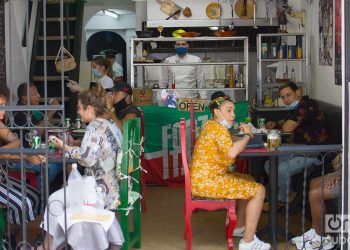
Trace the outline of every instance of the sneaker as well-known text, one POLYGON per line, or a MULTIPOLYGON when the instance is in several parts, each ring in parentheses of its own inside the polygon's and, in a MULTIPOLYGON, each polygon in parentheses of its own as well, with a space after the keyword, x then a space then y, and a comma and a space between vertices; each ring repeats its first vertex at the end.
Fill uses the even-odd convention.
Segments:
POLYGON ((270 244, 264 242, 259 239, 254 234, 254 240, 248 243, 244 242, 243 238, 242 240, 241 238, 239 245, 239 250, 252 250, 256 249, 263 250, 270 250, 271 246, 270 244))
POLYGON ((304 241, 305 243, 311 240, 316 234, 315 230, 312 227, 310 230, 306 232, 302 235, 297 237, 295 237, 291 239, 291 243, 295 245, 298 248, 296 249, 301 249, 303 246, 304 241))
POLYGON ((315 235, 310 241, 306 242, 305 246, 305 250, 319 250, 317 249, 328 250, 333 249, 335 246, 332 241, 332 239, 330 235, 329 235, 322 237, 318 235, 316 233, 315 235), (322 241, 321 239, 322 238, 322 241))
POLYGON ((236 228, 234 229, 233 233, 233 237, 243 237, 245 232, 245 227, 243 226, 244 227, 236 228))

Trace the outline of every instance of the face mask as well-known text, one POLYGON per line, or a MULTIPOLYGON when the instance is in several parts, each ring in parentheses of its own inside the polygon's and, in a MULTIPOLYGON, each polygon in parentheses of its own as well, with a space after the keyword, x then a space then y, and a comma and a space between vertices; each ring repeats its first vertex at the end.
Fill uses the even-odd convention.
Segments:
POLYGON ((293 102, 286 106, 287 109, 290 110, 294 110, 299 103, 299 102, 296 98, 293 102))
POLYGON ((114 107, 117 112, 122 110, 128 106, 128 105, 126 101, 126 97, 124 97, 124 98, 115 104, 114 103, 114 107))
POLYGON ((100 76, 100 75, 99 71, 95 68, 94 69, 93 67, 92 72, 94 79, 101 77, 100 76))
POLYGON ((176 50, 176 54, 182 57, 183 56, 186 54, 187 54, 188 49, 185 47, 176 47, 175 50, 176 50))
POLYGON ((224 126, 225 128, 229 129, 233 126, 230 124, 229 123, 226 119, 223 119, 222 114, 221 116, 221 112, 220 114, 222 121, 221 119, 220 124, 224 126))

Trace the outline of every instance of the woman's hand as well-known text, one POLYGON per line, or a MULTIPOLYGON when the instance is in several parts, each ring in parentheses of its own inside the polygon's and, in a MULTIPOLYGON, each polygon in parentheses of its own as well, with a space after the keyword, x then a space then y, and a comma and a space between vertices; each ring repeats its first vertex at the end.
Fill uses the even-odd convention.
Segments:
POLYGON ((36 165, 39 165, 45 162, 46 160, 47 159, 43 156, 39 155, 28 155, 26 158, 26 160, 36 165))
POLYGON ((250 126, 244 123, 241 123, 240 126, 240 130, 244 133, 248 135, 252 138, 253 136, 253 134, 252 134, 250 126))
POLYGON ((62 149, 63 147, 63 141, 58 138, 55 136, 50 136, 49 139, 49 143, 50 143, 54 144, 55 148, 62 149))
POLYGON ((324 187, 328 189, 333 189, 337 184, 341 183, 341 176, 336 176, 336 177, 329 179, 325 180, 324 187))
POLYGON ((107 110, 111 110, 109 109, 113 108, 114 103, 114 99, 112 95, 108 95, 108 94, 104 97, 106 98, 106 102, 107 110))

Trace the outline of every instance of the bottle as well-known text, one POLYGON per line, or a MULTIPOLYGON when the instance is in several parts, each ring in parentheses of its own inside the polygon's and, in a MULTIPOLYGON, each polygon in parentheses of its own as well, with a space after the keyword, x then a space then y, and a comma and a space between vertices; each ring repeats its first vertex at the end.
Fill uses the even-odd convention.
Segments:
POLYGON ((103 192, 102 187, 97 187, 96 199, 96 203, 95 208, 98 210, 103 210, 105 206, 105 200, 106 194, 103 192))
POLYGON ((290 81, 294 83, 296 83, 296 78, 295 73, 293 68, 292 70, 290 78, 290 81))
POLYGON ((229 88, 233 88, 235 87, 234 82, 234 72, 233 65, 229 65, 229 77, 228 86, 229 88))
POLYGON ((234 79, 234 87, 237 87, 235 88, 239 87, 239 75, 237 74, 235 74, 234 79))
POLYGON ((86 173, 86 178, 85 176, 83 184, 84 200, 84 205, 94 207, 96 203, 96 180, 92 170, 90 169, 88 169, 86 173))
POLYGON ((173 74, 172 77, 172 79, 170 87, 171 89, 175 89, 176 87, 175 78, 175 74, 173 74))
POLYGON ((147 59, 148 55, 147 50, 143 50, 143 51, 142 55, 144 59, 147 59))
POLYGON ((243 74, 240 74, 239 81, 239 86, 240 88, 244 88, 244 79, 243 74))
POLYGON ((297 44, 296 47, 297 47, 296 50, 296 58, 298 59, 302 59, 303 57, 302 39, 304 37, 300 36, 297 36, 296 39, 297 44))
POLYGON ((83 190, 83 180, 77 168, 77 164, 75 163, 73 164, 72 165, 72 170, 70 174, 68 179, 67 196, 67 201, 71 209, 78 209, 82 206, 83 202, 83 194, 82 196, 83 190))

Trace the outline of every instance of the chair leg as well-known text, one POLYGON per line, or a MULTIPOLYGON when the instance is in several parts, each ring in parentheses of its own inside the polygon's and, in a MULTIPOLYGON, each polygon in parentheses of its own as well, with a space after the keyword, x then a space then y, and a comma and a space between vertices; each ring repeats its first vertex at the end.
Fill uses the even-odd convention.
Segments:
POLYGON ((226 225, 226 235, 228 244, 228 248, 229 250, 233 250, 234 249, 233 238, 233 232, 236 226, 237 219, 236 217, 235 206, 232 207, 231 207, 227 210, 226 225))
POLYGON ((187 250, 191 250, 192 238, 191 221, 190 222, 191 214, 192 213, 186 213, 185 216, 185 231, 184 235, 186 240, 187 240, 187 250))

